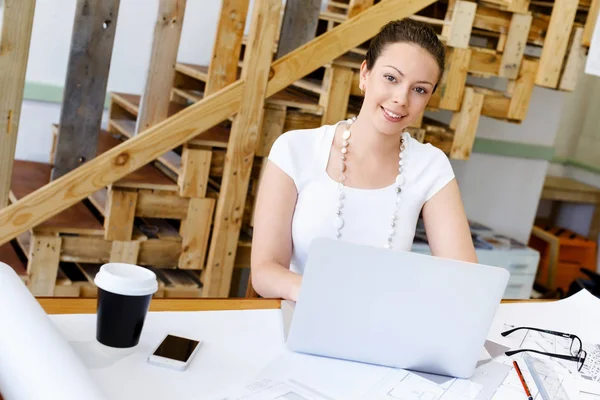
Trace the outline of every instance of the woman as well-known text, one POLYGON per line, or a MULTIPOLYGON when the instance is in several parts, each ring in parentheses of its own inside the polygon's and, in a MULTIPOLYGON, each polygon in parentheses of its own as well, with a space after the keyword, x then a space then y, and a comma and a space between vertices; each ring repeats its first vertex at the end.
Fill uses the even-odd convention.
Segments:
POLYGON ((297 300, 309 246, 314 237, 328 237, 368 245, 410 251, 418 218, 421 211, 432 255, 476 262, 476 257, 459 191, 451 165, 442 151, 428 144, 420 144, 404 131, 424 110, 444 71, 444 46, 429 27, 409 19, 388 23, 371 42, 366 58, 360 68, 360 87, 364 94, 364 101, 357 118, 314 129, 290 131, 279 137, 273 146, 262 178, 255 211, 251 264, 253 287, 261 296, 297 300))

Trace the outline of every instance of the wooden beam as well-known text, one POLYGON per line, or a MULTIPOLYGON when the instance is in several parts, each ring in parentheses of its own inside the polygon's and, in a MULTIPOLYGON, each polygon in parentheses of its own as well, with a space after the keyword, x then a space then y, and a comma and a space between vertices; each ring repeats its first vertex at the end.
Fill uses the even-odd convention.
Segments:
POLYGON ((286 3, 277 50, 275 58, 279 58, 313 39, 316 34, 321 6, 321 0, 287 0, 286 3))
POLYGON ((263 123, 260 138, 258 144, 257 143, 256 155, 260 157, 268 157, 272 146, 276 139, 283 133, 286 120, 286 107, 276 107, 267 105, 264 110, 263 123))
POLYGON ((463 103, 459 117, 450 154, 450 158, 455 159, 468 159, 471 153, 482 109, 484 95, 476 92, 471 88, 467 88, 465 92, 463 103))
POLYGON ((447 43, 448 46, 460 48, 468 48, 475 15, 477 7, 476 3, 468 1, 459 0, 455 3, 454 7, 450 31, 447 43))
POLYGON ((105 230, 104 239, 109 240, 128 241, 132 239, 133 227, 138 196, 137 191, 131 191, 121 190, 114 188, 109 188, 108 197, 106 205, 104 226, 105 230))
POLYGON ((0 83, 0 209, 7 207, 11 183, 12 171, 22 104, 25 80, 35 5, 35 0, 5 0, 0 35, 0 83))
POLYGON ((190 200, 188 214, 182 232, 182 250, 179 262, 179 268, 184 269, 193 269, 198 270, 204 268, 208 245, 215 205, 215 200, 210 198, 194 198, 190 200))
POLYGON ((54 159, 54 168, 52 172, 52 179, 56 179, 95 157, 97 152, 97 145, 106 95, 106 90, 120 0, 78 0, 75 15, 63 102, 61 110, 58 139, 54 159))
POLYGON ((110 262, 117 262, 133 264, 137 264, 140 247, 140 241, 136 240, 126 241, 116 241, 116 240, 112 242, 112 247, 110 257, 110 262))
POLYGON ((373 5, 374 1, 375 0, 350 0, 348 10, 348 18, 350 18, 354 17, 373 5))
POLYGON ((537 77, 535 83, 540 86, 551 88, 557 88, 559 81, 560 74, 565 58, 566 52, 578 5, 578 0, 556 0, 553 7, 547 34, 544 41, 537 77))
POLYGON ((517 78, 523 57, 532 20, 532 16, 529 14, 521 14, 515 13, 512 17, 510 26, 507 37, 505 46, 502 57, 500 69, 500 76, 515 80, 517 78))
POLYGON ((34 296, 53 296, 59 267, 59 261, 61 250, 61 238, 57 236, 34 236, 29 250, 27 271, 30 278, 29 283, 29 288, 34 296))
POLYGON ((536 74, 538 70, 539 60, 534 60, 524 59, 522 62, 521 69, 518 78, 515 83, 511 97, 510 104, 507 116, 509 120, 516 120, 521 121, 526 118, 532 94, 534 87, 536 74))
POLYGON ((600 0, 592 0, 588 13, 584 29, 582 40, 582 44, 587 47, 591 46, 591 41, 594 30, 598 19, 598 15, 600 14, 600 0))
MULTIPOLYGON (((239 80, 211 96, 205 98, 150 129, 144 134, 135 137, 106 152, 61 178, 0 211, 0 245, 62 211, 90 195, 138 169, 172 149, 196 137, 210 128, 220 123, 239 110, 245 85, 245 80, 239 80)), ((431 4, 435 0, 423 0, 399 3, 394 0, 383 0, 361 14, 274 62, 271 66, 271 78, 267 87, 267 96, 271 96, 325 64, 364 42, 368 38, 377 34, 380 26, 392 20, 404 18, 431 4)))
POLYGON ((439 108, 450 110, 459 110, 461 105, 471 58, 471 50, 468 48, 464 49, 460 48, 448 48, 449 54, 446 63, 446 67, 438 89, 441 97, 440 99, 439 108))
POLYGON ((222 0, 222 4, 219 18, 219 22, 213 48, 211 61, 209 65, 208 76, 205 91, 205 96, 211 95, 228 85, 234 82, 237 78, 237 65, 240 55, 249 2, 249 0, 222 0))
POLYGON ((137 134, 143 131, 167 118, 169 109, 170 95, 175 73, 175 68, 186 4, 186 0, 159 0, 158 14, 154 30, 151 54, 145 87, 141 99, 135 132, 137 134))
POLYGON ((242 70, 242 78, 246 83, 242 97, 243 101, 239 113, 235 116, 231 131, 217 207, 202 297, 228 297, 231 280, 252 165, 256 148, 256 141, 261 127, 274 44, 276 39, 278 23, 281 13, 281 0, 256 0, 254 8, 250 33, 242 70))
POLYGON ((572 36, 571 44, 566 64, 560 81, 559 88, 560 90, 569 91, 574 91, 580 74, 585 64, 586 55, 586 51, 582 43, 583 33, 584 29, 580 27, 574 29, 574 32, 572 36))
POLYGON ((333 124, 341 120, 346 118, 347 111, 351 87, 353 81, 354 71, 347 67, 339 66, 335 64, 327 68, 326 79, 324 93, 320 99, 320 103, 324 108, 322 124, 333 124))
POLYGON ((210 150, 191 148, 187 145, 182 153, 181 166, 181 170, 178 177, 179 195, 183 197, 198 198, 205 197, 208 186, 208 182, 211 163, 212 153, 210 150))

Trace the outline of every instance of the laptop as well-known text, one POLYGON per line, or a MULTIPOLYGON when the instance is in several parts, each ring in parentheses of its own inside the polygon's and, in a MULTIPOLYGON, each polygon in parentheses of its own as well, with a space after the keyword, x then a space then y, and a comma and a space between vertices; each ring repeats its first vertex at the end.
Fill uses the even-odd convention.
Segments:
POLYGON ((294 308, 286 343, 292 351, 468 379, 472 375, 479 359, 491 324, 508 282, 509 272, 502 268, 441 258, 409 252, 404 252, 354 244, 326 238, 317 238, 311 244, 298 300, 294 308))

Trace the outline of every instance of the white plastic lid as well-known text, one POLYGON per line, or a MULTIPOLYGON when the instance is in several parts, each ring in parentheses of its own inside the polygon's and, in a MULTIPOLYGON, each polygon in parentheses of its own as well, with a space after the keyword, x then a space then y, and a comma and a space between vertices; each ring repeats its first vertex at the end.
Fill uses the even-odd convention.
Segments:
POLYGON ((130 296, 143 296, 156 293, 158 285, 155 273, 145 268, 135 265, 123 263, 109 263, 102 266, 95 277, 94 282, 99 288, 112 293, 130 296))

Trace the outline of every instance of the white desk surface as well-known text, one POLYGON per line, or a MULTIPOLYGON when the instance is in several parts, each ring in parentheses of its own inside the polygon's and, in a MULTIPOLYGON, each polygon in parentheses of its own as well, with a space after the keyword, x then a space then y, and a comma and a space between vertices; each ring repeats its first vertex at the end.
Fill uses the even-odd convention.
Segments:
POLYGON ((88 368, 93 380, 97 383, 109 400, 154 399, 207 399, 217 395, 220 391, 249 382, 271 361, 282 352, 284 345, 281 309, 267 310, 177 312, 150 312, 146 320, 139 345, 130 350, 117 350, 100 345, 95 339, 95 315, 52 315, 51 318, 88 368), (146 358, 167 332, 203 340, 203 344, 187 371, 180 372, 148 364, 146 358))

